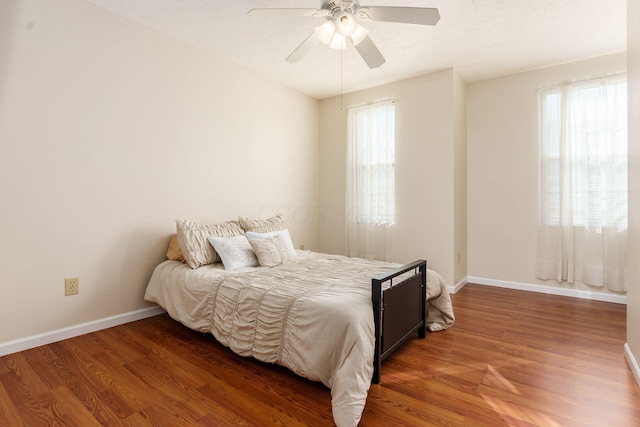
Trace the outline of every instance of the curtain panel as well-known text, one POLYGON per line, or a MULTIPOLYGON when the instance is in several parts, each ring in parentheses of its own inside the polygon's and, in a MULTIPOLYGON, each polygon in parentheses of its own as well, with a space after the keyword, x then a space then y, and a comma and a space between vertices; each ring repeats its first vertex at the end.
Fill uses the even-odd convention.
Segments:
POLYGON ((538 249, 535 267, 537 277, 544 280, 552 279, 561 282, 575 283, 598 287, 606 287, 610 290, 617 292, 626 292, 627 288, 627 230, 620 231, 610 227, 604 228, 599 232, 586 227, 558 226, 550 226, 540 225, 538 232, 538 249))

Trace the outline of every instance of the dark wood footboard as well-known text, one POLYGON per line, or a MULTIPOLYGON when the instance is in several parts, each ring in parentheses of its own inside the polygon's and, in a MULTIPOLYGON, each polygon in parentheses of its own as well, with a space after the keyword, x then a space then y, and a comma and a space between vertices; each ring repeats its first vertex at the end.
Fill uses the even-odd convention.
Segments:
POLYGON ((372 278, 372 298, 374 315, 375 335, 374 371, 372 383, 380 383, 380 376, 381 362, 413 334, 417 331, 420 338, 424 338, 426 334, 426 276, 427 264, 425 260, 418 260, 392 271, 372 278), (389 282, 389 287, 383 291, 384 282, 389 282), (394 279, 403 275, 398 283, 394 283, 394 279))

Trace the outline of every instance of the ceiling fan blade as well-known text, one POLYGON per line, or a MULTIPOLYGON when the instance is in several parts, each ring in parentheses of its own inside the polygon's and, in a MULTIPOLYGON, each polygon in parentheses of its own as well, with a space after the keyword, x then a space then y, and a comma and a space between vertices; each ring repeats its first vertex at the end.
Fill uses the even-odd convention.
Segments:
POLYGON ((355 46, 360 55, 370 68, 377 68, 384 64, 386 61, 377 47, 370 37, 366 36, 360 43, 355 46))
POLYGON ((440 18, 438 8, 399 7, 368 6, 358 9, 358 15, 362 18, 377 21, 403 23, 425 25, 436 25, 440 18))
POLYGON ((309 51, 319 43, 319 41, 314 31, 286 58, 286 62, 292 63, 296 63, 303 59, 309 51))
POLYGON ((323 16, 325 15, 322 10, 305 8, 256 8, 248 11, 248 15, 259 16, 323 16))

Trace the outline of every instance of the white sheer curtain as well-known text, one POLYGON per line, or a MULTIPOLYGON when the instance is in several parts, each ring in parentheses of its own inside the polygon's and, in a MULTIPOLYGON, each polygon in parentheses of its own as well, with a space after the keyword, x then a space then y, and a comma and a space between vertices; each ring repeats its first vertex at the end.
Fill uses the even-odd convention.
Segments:
POLYGON ((541 223, 538 236, 538 252, 536 262, 536 277, 600 287, 604 286, 613 291, 622 292, 627 290, 627 94, 626 75, 606 78, 545 89, 540 91, 540 107, 541 223))
POLYGON ((365 105, 350 107, 348 111, 348 135, 346 172, 345 231, 346 252, 347 256, 389 261, 393 261, 393 242, 395 215, 395 178, 394 174, 395 160, 395 101, 389 100, 365 105))

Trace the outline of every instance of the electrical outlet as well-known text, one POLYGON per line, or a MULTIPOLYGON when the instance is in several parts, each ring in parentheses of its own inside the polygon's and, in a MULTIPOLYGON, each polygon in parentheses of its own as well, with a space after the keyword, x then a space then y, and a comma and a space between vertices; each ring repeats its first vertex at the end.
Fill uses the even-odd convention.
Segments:
POLYGON ((74 295, 79 293, 79 278, 77 277, 71 277, 69 278, 65 278, 65 296, 74 295))

